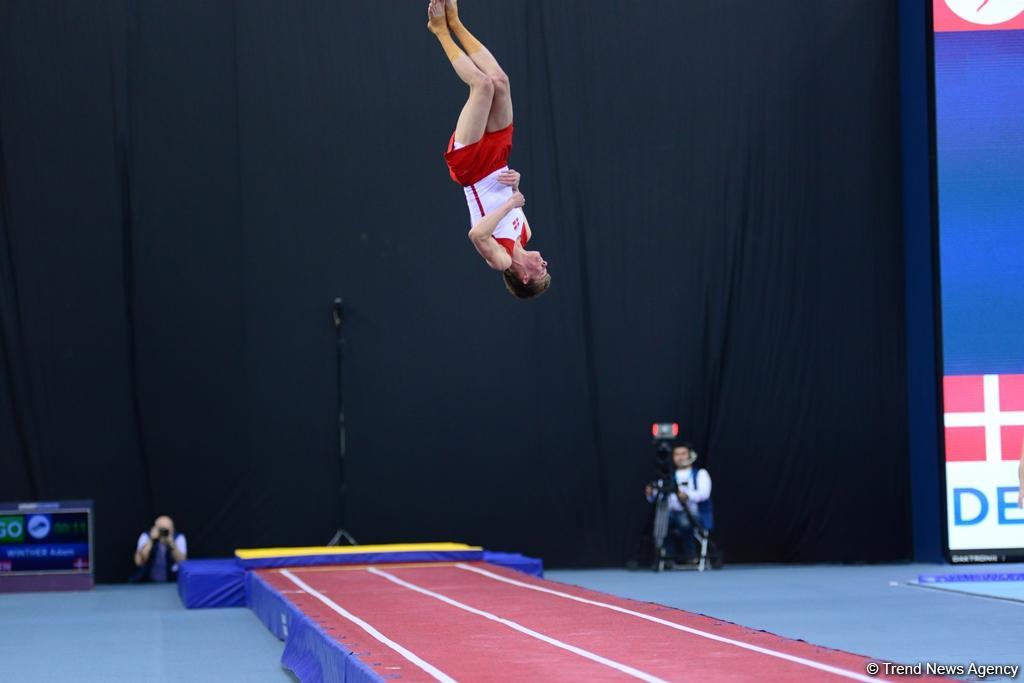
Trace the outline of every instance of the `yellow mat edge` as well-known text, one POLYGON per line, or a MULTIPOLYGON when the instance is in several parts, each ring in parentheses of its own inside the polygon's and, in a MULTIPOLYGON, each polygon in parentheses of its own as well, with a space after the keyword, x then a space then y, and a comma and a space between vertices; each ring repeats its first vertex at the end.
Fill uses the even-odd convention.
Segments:
POLYGON ((345 555, 375 553, 447 552, 460 551, 483 551, 482 547, 456 543, 413 543, 409 544, 387 544, 352 546, 302 547, 289 547, 242 549, 235 549, 235 556, 241 559, 260 559, 276 557, 299 557, 317 555, 345 555))

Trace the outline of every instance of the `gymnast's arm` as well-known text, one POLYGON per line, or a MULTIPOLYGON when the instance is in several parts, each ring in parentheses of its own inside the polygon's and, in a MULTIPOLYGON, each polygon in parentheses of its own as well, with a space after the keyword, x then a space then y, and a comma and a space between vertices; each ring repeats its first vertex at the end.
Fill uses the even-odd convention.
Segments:
POLYGON ((513 188, 515 192, 519 192, 519 186, 521 178, 521 174, 513 169, 509 169, 500 173, 497 179, 500 183, 513 188))
POLYGON ((506 270, 512 265, 511 256, 493 238, 493 234, 501 220, 512 210, 525 205, 525 200, 522 194, 517 192, 497 210, 489 214, 482 219, 469 231, 468 236, 476 249, 492 269, 502 271, 506 270))

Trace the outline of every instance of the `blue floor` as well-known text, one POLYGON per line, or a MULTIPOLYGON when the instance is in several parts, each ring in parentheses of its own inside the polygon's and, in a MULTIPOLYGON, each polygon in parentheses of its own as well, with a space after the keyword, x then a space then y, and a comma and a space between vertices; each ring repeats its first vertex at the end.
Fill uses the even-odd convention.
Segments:
MULTIPOLYGON (((951 592, 913 585, 921 574, 964 572, 964 567, 906 564, 878 566, 735 566, 709 572, 676 571, 657 574, 647 571, 608 570, 548 571, 545 578, 626 597, 676 607, 781 635, 886 661, 902 663, 933 662, 952 664, 985 664, 1024 665, 1024 603, 985 596, 951 592)), ((987 571, 1022 571, 1022 565, 985 566, 987 571)))
POLYGON ((250 682, 293 683, 295 679, 278 664, 284 647, 247 608, 186 611, 172 585, 127 586, 101 586, 90 592, 64 593, 0 594, 0 620, 3 636, 0 640, 0 681, 102 683, 126 681, 250 682))

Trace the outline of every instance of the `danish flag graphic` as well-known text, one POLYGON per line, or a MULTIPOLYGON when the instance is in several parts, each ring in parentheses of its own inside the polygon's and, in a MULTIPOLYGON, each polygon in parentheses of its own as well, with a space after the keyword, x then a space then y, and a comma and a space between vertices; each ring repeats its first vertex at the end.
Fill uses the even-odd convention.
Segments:
POLYGON ((1024 0, 933 0, 933 25, 936 32, 961 31, 1019 30, 1024 26, 1024 0))
POLYGON ((946 462, 985 462, 1016 461, 1020 458, 1024 433, 1024 375, 986 375, 948 376, 944 377, 945 411, 944 415, 946 456, 946 462))

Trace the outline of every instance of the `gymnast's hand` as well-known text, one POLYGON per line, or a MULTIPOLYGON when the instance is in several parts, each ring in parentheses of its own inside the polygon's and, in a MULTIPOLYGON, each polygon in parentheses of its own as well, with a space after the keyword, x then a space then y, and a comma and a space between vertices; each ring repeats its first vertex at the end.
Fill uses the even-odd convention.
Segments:
POLYGON ((504 171, 498 176, 497 180, 502 184, 513 188, 518 191, 519 181, 520 183, 521 174, 514 170, 510 169, 505 171, 504 171))
POLYGON ((515 191, 511 198, 508 201, 511 209, 525 207, 526 201, 524 196, 520 191, 515 191))

